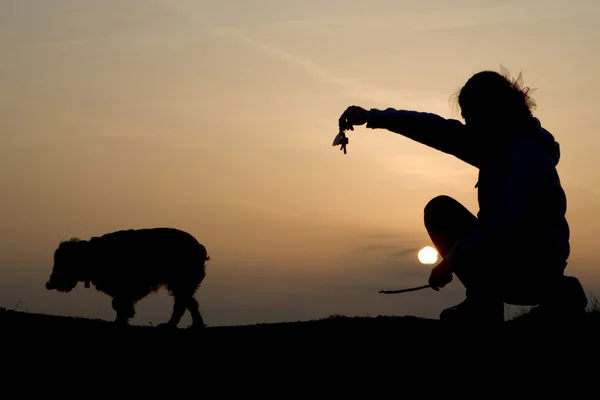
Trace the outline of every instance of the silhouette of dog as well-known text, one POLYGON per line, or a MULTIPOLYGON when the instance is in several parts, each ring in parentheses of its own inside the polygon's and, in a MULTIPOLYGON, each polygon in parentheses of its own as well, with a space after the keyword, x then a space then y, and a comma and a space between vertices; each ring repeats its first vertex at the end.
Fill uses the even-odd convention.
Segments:
POLYGON ((60 243, 54 254, 54 265, 50 278, 46 284, 46 289, 68 293, 80 282, 85 282, 85 287, 89 287, 91 281, 97 290, 112 297, 112 306, 117 315, 114 322, 119 325, 129 325, 129 319, 135 315, 135 304, 149 294, 165 286, 174 299, 173 311, 169 321, 158 326, 176 328, 187 308, 192 315, 192 328, 205 328, 197 300, 193 297, 206 275, 206 261, 210 260, 205 246, 201 244, 190 234, 174 228, 125 229, 98 237, 93 237, 88 241, 75 238, 60 243))

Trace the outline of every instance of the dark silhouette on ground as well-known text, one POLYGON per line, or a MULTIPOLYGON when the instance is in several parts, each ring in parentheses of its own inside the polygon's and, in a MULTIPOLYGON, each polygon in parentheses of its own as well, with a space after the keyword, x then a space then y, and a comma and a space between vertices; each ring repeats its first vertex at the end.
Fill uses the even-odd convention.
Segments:
MULTIPOLYGON (((163 337, 232 336, 264 336, 281 338, 287 336, 348 336, 357 338, 371 335, 380 338, 386 337, 393 338, 400 347, 411 343, 438 342, 444 347, 453 339, 477 340, 483 338, 481 326, 477 327, 467 324, 409 316, 352 317, 338 316, 315 320, 233 326, 208 326, 201 330, 183 328, 168 330, 160 329, 150 326, 130 325, 124 328, 116 326, 112 321, 30 313, 0 308, 0 326, 3 335, 18 337, 29 335, 33 332, 43 333, 46 338, 55 335, 81 338, 85 336, 112 337, 163 337)), ((567 322, 559 321, 540 320, 528 314, 521 315, 506 321, 499 331, 496 326, 489 333, 502 335, 507 339, 515 338, 519 342, 531 345, 552 337, 564 340, 568 337, 594 339, 596 334, 600 333, 600 308, 596 302, 579 319, 567 322)), ((494 347, 502 342, 487 343, 494 347)), ((358 343, 347 342, 353 346, 358 343)))
MULTIPOLYGON (((520 256, 529 264, 525 267, 523 261, 503 264, 500 270, 480 266, 479 268, 458 269, 454 272, 467 288, 467 294, 479 282, 485 282, 487 287, 478 289, 488 291, 499 300, 488 304, 482 315, 486 320, 502 320, 504 316, 504 303, 519 306, 538 306, 532 311, 536 317, 554 319, 575 316, 584 312, 588 302, 583 287, 577 278, 565 275, 563 270, 555 274, 548 273, 549 265, 542 262, 535 262, 527 253, 520 256)), ((448 254, 455 244, 474 231, 478 229, 478 220, 468 209, 451 197, 442 195, 434 198, 426 206, 424 212, 425 226, 437 249, 443 254, 448 254)), ((442 319, 449 310, 445 309, 440 318, 442 319)), ((537 253, 533 257, 540 257, 537 253)))
POLYGON ((466 301, 441 311, 440 320, 482 320, 502 322, 503 302, 518 305, 536 305, 538 315, 579 314, 585 310, 587 299, 579 281, 565 274, 570 251, 570 232, 566 217, 567 200, 556 168, 561 156, 559 144, 552 135, 532 113, 536 102, 530 97, 532 90, 524 86, 521 75, 513 80, 507 70, 502 67, 502 74, 494 71, 481 71, 470 77, 458 93, 458 103, 464 122, 445 118, 432 113, 390 108, 383 110, 349 106, 339 118, 339 131, 354 130, 354 126, 364 125, 371 129, 384 129, 404 136, 432 148, 454 156, 479 170, 476 186, 479 209, 476 217, 456 200, 446 195, 437 196, 427 203, 424 213, 425 227, 443 260, 432 269, 428 284, 435 290, 445 287, 456 276, 466 289, 466 301))
POLYGON ((61 242, 54 254, 54 266, 49 280, 46 284, 46 289, 68 293, 80 282, 85 282, 86 288, 92 283, 96 289, 112 297, 112 307, 118 313, 114 322, 120 326, 126 326, 135 314, 135 303, 164 286, 174 298, 173 312, 169 321, 158 326, 176 328, 187 308, 191 314, 194 328, 204 328, 205 324, 199 310, 199 304, 193 296, 206 276, 206 262, 209 258, 206 248, 188 233, 172 228, 153 228, 149 229, 126 230, 109 233, 99 237, 94 237, 87 241, 75 238, 61 242))

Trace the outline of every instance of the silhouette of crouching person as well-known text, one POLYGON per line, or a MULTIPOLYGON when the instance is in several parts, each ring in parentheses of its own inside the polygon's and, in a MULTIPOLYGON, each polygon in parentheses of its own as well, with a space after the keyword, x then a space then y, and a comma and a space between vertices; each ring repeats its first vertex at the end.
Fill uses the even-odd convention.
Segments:
POLYGON ((560 247, 549 248, 526 231, 512 235, 498 235, 494 237, 488 237, 485 243, 474 243, 470 249, 465 239, 477 238, 478 230, 483 228, 484 224, 464 206, 450 196, 440 195, 429 201, 424 209, 424 221, 425 227, 434 245, 442 257, 440 264, 433 268, 429 282, 434 290, 438 290, 452 281, 452 274, 456 276, 466 289, 466 300, 455 306, 443 310, 439 318, 443 320, 473 320, 491 322, 500 322, 504 320, 504 303, 523 306, 539 306, 533 312, 534 316, 553 318, 578 316, 587 305, 587 300, 578 280, 564 275, 567 255, 560 247), (454 256, 459 248, 463 251, 460 259, 454 256))
POLYGON ((364 124, 371 129, 386 129, 453 156, 478 169, 477 195, 479 210, 476 217, 452 197, 442 195, 431 200, 425 207, 425 227, 443 259, 431 272, 429 282, 434 290, 445 287, 456 275, 466 289, 466 301, 442 311, 439 319, 504 321, 504 302, 517 305, 535 305, 538 317, 549 314, 577 315, 587 307, 587 299, 578 280, 564 274, 570 252, 569 227, 566 218, 566 198, 556 167, 560 159, 560 147, 554 137, 530 111, 535 105, 530 89, 523 86, 521 76, 513 80, 507 72, 481 71, 470 77, 458 93, 458 101, 465 123, 431 113, 389 108, 382 110, 349 106, 339 118, 339 130, 345 131, 364 124))

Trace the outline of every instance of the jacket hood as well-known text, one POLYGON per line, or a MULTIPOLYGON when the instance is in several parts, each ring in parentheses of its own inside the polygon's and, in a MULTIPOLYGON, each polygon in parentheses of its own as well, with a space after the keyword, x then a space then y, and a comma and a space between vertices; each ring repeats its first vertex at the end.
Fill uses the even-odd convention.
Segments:
POLYGON ((560 153, 560 146, 553 135, 549 131, 542 127, 541 123, 538 118, 534 117, 535 127, 534 126, 533 136, 538 139, 542 141, 547 147, 551 154, 553 158, 555 166, 559 163, 561 154, 560 153))

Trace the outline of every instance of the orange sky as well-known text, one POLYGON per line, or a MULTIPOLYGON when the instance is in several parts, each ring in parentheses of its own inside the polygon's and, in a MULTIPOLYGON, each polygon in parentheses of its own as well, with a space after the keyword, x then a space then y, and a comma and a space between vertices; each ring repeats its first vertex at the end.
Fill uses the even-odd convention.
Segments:
MULTIPOLYGON (((536 88, 537 115, 562 145, 559 172, 568 196, 568 216, 572 232, 572 253, 568 272, 579 277, 590 294, 600 288, 598 233, 600 217, 594 208, 600 195, 600 179, 596 150, 600 142, 595 122, 599 97, 600 2, 592 1, 370 1, 205 1, 31 0, 0 2, 0 219, 0 306, 52 313, 111 319, 115 316, 107 296, 80 287, 65 295, 43 289, 52 267, 52 254, 59 241, 73 236, 87 238, 120 229, 169 225, 186 230, 207 246, 212 258, 205 283, 197 295, 207 324, 223 325, 317 318, 335 314, 357 315, 402 314, 437 317, 441 308, 462 300, 464 289, 456 280, 440 292, 426 291, 386 297, 376 291, 420 285, 427 281, 430 267, 418 263, 417 249, 430 244, 422 222, 422 208, 436 194, 450 194, 476 213, 476 170, 456 159, 386 131, 361 128, 349 133, 348 155, 331 146, 340 113, 349 105, 413 109, 458 118, 448 101, 470 75, 482 69, 508 68, 515 76, 523 70, 525 84, 536 88)), ((163 291, 140 302, 134 324, 160 323, 169 317, 171 301, 163 291)))

